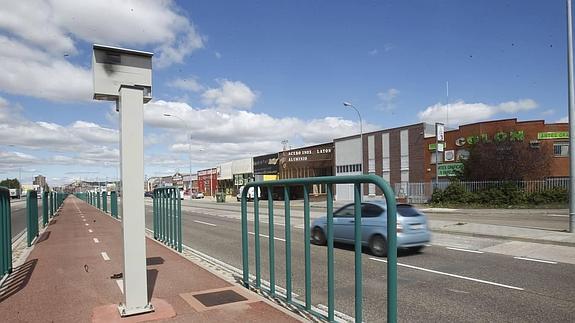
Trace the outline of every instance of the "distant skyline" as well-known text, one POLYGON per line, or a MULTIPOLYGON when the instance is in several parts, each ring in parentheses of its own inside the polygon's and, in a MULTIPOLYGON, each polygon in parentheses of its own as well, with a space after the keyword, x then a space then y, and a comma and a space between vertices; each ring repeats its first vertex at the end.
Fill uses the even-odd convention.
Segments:
POLYGON ((49 185, 61 185, 78 178, 92 180, 118 177, 118 116, 112 103, 92 101, 91 48, 93 42, 154 52, 153 100, 145 106, 145 173, 149 177, 188 171, 188 137, 191 133, 193 171, 227 161, 280 151, 284 139, 293 147, 322 143, 360 132, 357 114, 341 103, 350 100, 362 113, 365 132, 421 122, 444 122, 451 126, 496 119, 543 120, 549 123, 567 121, 566 7, 564 1, 454 1, 346 1, 234 2, 220 0, 205 2, 165 1, 96 1, 49 0, 32 2, 3 1, 0 12, 0 178, 17 178, 21 169, 23 182, 30 183, 37 174, 46 175, 49 185), (449 114, 446 86, 449 81, 449 114))

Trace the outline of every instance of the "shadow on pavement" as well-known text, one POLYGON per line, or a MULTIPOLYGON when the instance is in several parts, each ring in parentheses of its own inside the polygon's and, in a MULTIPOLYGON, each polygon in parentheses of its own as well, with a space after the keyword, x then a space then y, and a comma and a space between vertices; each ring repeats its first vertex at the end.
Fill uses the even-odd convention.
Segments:
POLYGON ((151 302, 158 274, 158 270, 154 269, 148 269, 147 272, 147 276, 148 296, 148 301, 151 302))
POLYGON ((40 235, 35 243, 36 244, 38 244, 49 239, 51 232, 52 231, 46 231, 40 235))
POLYGON ((38 260, 36 259, 32 259, 17 267, 13 269, 13 271, 6 280, 0 288, 0 302, 5 300, 14 295, 24 288, 25 288, 28 283, 37 264, 38 260))
POLYGON ((164 259, 161 257, 150 257, 146 258, 146 265, 148 266, 159 265, 164 263, 164 259))

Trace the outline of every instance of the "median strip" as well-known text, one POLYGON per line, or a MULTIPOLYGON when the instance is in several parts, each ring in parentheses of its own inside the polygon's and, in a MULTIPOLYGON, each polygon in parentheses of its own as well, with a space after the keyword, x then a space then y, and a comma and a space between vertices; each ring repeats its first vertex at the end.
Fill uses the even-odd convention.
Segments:
MULTIPOLYGON (((472 281, 491 285, 501 287, 517 290, 523 291, 523 288, 503 284, 482 280, 473 278, 454 274, 442 272, 415 266, 399 263, 396 265, 400 266, 423 271, 436 274, 441 275, 472 281)), ((370 257, 369 259, 375 261, 387 263, 387 260, 370 257)))

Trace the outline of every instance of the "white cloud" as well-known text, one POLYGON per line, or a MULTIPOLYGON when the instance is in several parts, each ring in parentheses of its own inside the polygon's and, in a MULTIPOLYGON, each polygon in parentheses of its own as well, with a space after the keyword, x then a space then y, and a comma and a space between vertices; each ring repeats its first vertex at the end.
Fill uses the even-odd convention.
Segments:
POLYGON ((214 53, 216 58, 219 59, 222 57, 221 53, 217 51, 214 53))
POLYGON ((440 122, 445 122, 449 114, 449 125, 458 125, 487 120, 500 113, 508 114, 512 114, 537 108, 537 103, 531 99, 524 99, 517 101, 510 101, 501 103, 497 105, 491 105, 483 103, 466 103, 463 101, 456 101, 448 106, 443 104, 438 103, 428 107, 424 110, 418 112, 418 118, 422 121, 431 123, 440 122))
POLYGON ((95 1, 46 0, 33 2, 17 1, 4 2, 0 8, 0 85, 0 91, 21 95, 25 95, 59 101, 91 100, 92 87, 91 72, 86 64, 76 65, 71 63, 66 59, 78 54, 83 55, 84 61, 89 64, 89 53, 81 52, 78 48, 79 42, 108 44, 112 45, 153 49, 156 67, 164 67, 176 63, 181 63, 194 51, 204 47, 205 37, 201 35, 191 21, 183 15, 172 1, 123 1, 103 0, 95 1))
POLYGON ((561 118, 554 122, 557 123, 569 123, 569 117, 567 116, 565 116, 561 118))
POLYGON ((257 94, 246 85, 239 81, 231 81, 224 79, 217 82, 221 86, 218 88, 212 88, 205 91, 202 95, 202 100, 204 104, 212 106, 216 108, 225 109, 235 108, 238 109, 250 109, 257 99, 257 94))
POLYGON ((193 92, 199 92, 203 90, 204 90, 204 86, 199 83, 195 77, 191 77, 189 78, 180 78, 173 80, 168 83, 169 86, 180 89, 193 92))
POLYGON ((368 50, 368 55, 373 56, 377 55, 378 54, 378 50, 377 49, 373 49, 369 51, 368 50))
MULTIPOLYGON (((287 138, 293 147, 329 142, 336 138, 357 134, 359 130, 359 123, 337 117, 328 117, 319 119, 305 120, 291 117, 281 118, 275 118, 267 114, 233 110, 195 109, 185 103, 163 101, 151 101, 145 105, 145 120, 146 124, 153 127, 170 129, 172 135, 167 137, 171 142, 170 151, 183 154, 187 154, 189 150, 187 134, 192 133, 192 153, 195 163, 218 162, 280 151, 282 148, 281 141, 287 138), (179 116, 182 120, 176 118, 164 117, 165 113, 179 116)), ((369 124, 364 124, 364 131, 374 130, 379 127, 369 124)))
POLYGON ((401 92, 400 91, 394 88, 390 88, 390 89, 383 91, 377 93, 377 96, 380 101, 377 107, 379 109, 377 110, 389 111, 394 109, 395 107, 395 100, 399 94, 401 92))

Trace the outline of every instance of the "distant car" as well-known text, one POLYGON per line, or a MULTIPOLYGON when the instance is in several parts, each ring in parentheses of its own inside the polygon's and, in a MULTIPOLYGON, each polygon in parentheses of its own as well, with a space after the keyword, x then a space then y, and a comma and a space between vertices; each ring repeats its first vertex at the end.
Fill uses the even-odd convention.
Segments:
POLYGON ((202 199, 204 198, 204 194, 201 192, 193 192, 191 196, 192 199, 202 199))
POLYGON ((151 191, 147 191, 144 193, 144 197, 153 197, 153 192, 151 191))
MULTIPOLYGON (((370 201, 362 203, 361 212, 361 217, 362 245, 369 247, 372 254, 379 257, 387 256, 387 218, 386 205, 385 201, 370 201)), ((428 225, 427 217, 417 209, 408 204, 397 204, 397 247, 410 249, 414 251, 421 251, 429 241, 430 243, 431 235, 428 225)), ((345 205, 333 213, 334 241, 350 244, 354 244, 354 203, 345 205)), ((322 245, 326 245, 327 217, 324 216, 313 221, 311 225, 311 239, 314 244, 322 245)))
MULTIPOLYGON (((255 195, 255 191, 254 187, 249 187, 246 196, 247 200, 250 201, 254 200, 255 195)), ((241 201, 241 196, 245 186, 241 186, 238 191, 237 195, 236 196, 238 202, 241 201)), ((262 191, 258 190, 258 198, 262 197, 261 196, 261 192, 262 191)))

